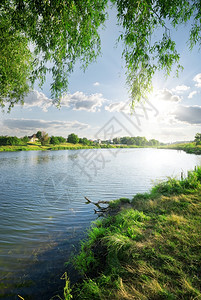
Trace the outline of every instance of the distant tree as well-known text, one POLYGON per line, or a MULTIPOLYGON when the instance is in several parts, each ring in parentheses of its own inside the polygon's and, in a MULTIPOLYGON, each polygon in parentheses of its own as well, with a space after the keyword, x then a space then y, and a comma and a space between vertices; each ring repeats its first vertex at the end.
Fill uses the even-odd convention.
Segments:
POLYGON ((59 137, 51 136, 50 140, 50 144, 52 144, 56 145, 60 144, 60 142, 58 138, 59 137))
POLYGON ((60 136, 57 136, 57 140, 58 139, 60 143, 65 143, 67 141, 64 137, 60 136))
POLYGON ((114 144, 120 144, 121 140, 120 142, 120 138, 114 138, 113 141, 114 144))
POLYGON ((0 146, 6 145, 5 141, 5 137, 4 136, 0 136, 0 146))
POLYGON ((48 133, 44 132, 42 132, 42 135, 40 139, 41 145, 43 146, 49 143, 50 139, 50 136, 49 138, 48 133))
POLYGON ((146 138, 144 137, 136 136, 138 137, 128 137, 114 138, 113 141, 114 144, 120 144, 131 145, 144 146, 148 145, 149 146, 156 146, 160 144, 157 140, 153 139, 148 142, 146 138))
POLYGON ((196 144, 197 145, 201 145, 201 133, 197 133, 195 136, 195 140, 194 140, 196 144))
POLYGON ((144 137, 136 136, 138 137, 135 137, 137 147, 138 146, 145 146, 147 142, 146 138, 144 137))
POLYGON ((36 137, 40 140, 42 137, 42 133, 43 132, 39 131, 36 133, 36 137))
POLYGON ((121 145, 122 144, 126 144, 127 145, 129 138, 130 137, 121 137, 120 140, 121 145))
POLYGON ((79 142, 79 138, 76 134, 72 133, 73 134, 68 135, 67 142, 71 143, 76 144, 79 142))
MULTIPOLYGON (((91 144, 91 140, 90 142, 85 136, 84 138, 80 138, 79 140, 79 144, 80 143, 84 145, 90 145, 91 144)), ((93 142, 92 141, 92 143, 93 143, 93 142)))
POLYGON ((130 137, 127 141, 127 145, 136 145, 136 142, 135 137, 130 137))
POLYGON ((148 145, 151 146, 158 146, 160 144, 158 140, 152 139, 150 141, 149 139, 148 145))
POLYGON ((20 139, 15 136, 1 136, 0 139, 0 145, 5 145, 3 146, 10 145, 20 145, 22 143, 21 139, 20 139))
POLYGON ((28 136, 25 136, 22 138, 21 139, 23 143, 28 143, 29 141, 29 140, 28 136))

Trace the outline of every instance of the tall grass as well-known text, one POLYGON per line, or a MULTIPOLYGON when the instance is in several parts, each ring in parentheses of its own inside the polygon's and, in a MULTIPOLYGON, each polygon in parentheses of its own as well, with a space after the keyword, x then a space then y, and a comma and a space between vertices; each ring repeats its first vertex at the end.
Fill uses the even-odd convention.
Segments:
MULTIPOLYGON (((73 262, 83 275, 83 282, 73 289, 73 295, 75 299, 183 299, 201 299, 201 281, 200 277, 201 273, 200 265, 201 257, 200 247, 201 243, 200 233, 201 215, 201 167, 194 171, 189 173, 189 177, 183 180, 169 179, 156 185, 151 192, 134 196, 129 205, 128 201, 125 209, 121 209, 114 215, 112 214, 100 220, 90 229, 87 240, 82 243, 81 251, 73 262)), ((111 209, 116 209, 118 205, 122 205, 121 201, 117 201, 117 206, 112 204, 111 209)))

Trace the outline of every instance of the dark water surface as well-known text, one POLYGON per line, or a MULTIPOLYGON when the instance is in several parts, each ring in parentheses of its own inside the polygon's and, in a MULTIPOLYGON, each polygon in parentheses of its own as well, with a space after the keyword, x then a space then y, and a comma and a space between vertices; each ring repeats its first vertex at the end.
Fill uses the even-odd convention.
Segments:
MULTIPOLYGON (((103 200, 111 200, 123 197, 131 198, 136 193, 148 191, 156 180, 164 179, 168 176, 180 176, 181 171, 185 173, 201 163, 201 156, 194 155, 172 150, 144 149, 121 149, 118 153, 116 149, 111 150, 104 149, 100 150, 70 150, 46 152, 14 152, 0 153, 0 299, 19 299, 18 294, 26 299, 34 299, 47 300, 62 291, 64 283, 60 278, 66 270, 64 262, 68 260, 71 254, 77 247, 80 240, 85 236, 85 231, 97 217, 94 213, 92 204, 85 205, 84 195, 94 201, 103 200)), ((78 277, 69 267, 68 272, 73 282, 78 277)))

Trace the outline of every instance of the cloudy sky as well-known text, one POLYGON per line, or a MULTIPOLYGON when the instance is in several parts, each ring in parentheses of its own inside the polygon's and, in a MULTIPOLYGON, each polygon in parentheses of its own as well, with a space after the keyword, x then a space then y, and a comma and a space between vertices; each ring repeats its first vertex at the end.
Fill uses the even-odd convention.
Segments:
POLYGON ((73 132, 82 137, 108 139, 118 136, 144 136, 148 139, 155 138, 163 142, 186 141, 193 140, 196 133, 201 131, 201 62, 199 49, 195 47, 192 52, 188 50, 187 41, 183 33, 188 31, 188 25, 170 33, 177 43, 177 48, 181 55, 181 63, 185 69, 180 74, 179 78, 175 78, 174 71, 170 77, 166 79, 163 73, 159 72, 155 75, 153 82, 154 89, 147 102, 137 105, 135 112, 130 115, 129 97, 125 81, 123 62, 121 58, 122 46, 114 47, 120 30, 116 25, 115 10, 110 10, 110 18, 105 29, 101 31, 102 47, 102 56, 83 73, 77 64, 74 72, 69 81, 69 93, 62 98, 60 110, 53 105, 50 94, 50 78, 48 78, 42 91, 36 85, 34 90, 27 95, 24 106, 15 106, 9 114, 0 112, 0 135, 15 135, 20 137, 34 133, 41 129, 52 135, 61 135, 66 137, 73 132))

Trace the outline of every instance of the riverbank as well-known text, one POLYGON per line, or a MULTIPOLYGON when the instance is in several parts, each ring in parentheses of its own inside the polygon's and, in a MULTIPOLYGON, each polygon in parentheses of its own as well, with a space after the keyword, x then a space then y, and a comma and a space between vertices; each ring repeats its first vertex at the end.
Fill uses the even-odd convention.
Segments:
POLYGON ((14 145, 0 146, 0 152, 6 152, 25 151, 39 151, 58 150, 68 150, 87 149, 96 148, 92 146, 85 146, 81 144, 75 144, 67 143, 56 145, 50 145, 50 144, 42 146, 40 143, 28 143, 25 145, 14 145))
POLYGON ((127 146, 129 145, 117 145, 99 144, 92 146, 87 146, 82 144, 62 143, 64 144, 54 145, 48 144, 43 146, 39 143, 28 143, 25 145, 15 145, 11 146, 11 145, 4 146, 0 146, 0 152, 6 152, 25 151, 42 151, 61 150, 71 150, 88 149, 117 148, 143 148, 135 145, 127 146))
POLYGON ((99 144, 92 146, 87 146, 82 144, 62 143, 64 144, 54 145, 48 144, 43 146, 39 143, 28 143, 24 145, 17 145, 9 146, 11 145, 4 146, 0 146, 0 152, 5 152, 26 151, 43 151, 64 150, 70 150, 91 149, 100 149, 111 148, 109 149, 118 148, 152 148, 165 149, 182 150, 186 152, 187 153, 201 155, 201 145, 196 145, 195 143, 181 144, 174 144, 162 146, 148 146, 126 145, 121 145, 103 144, 99 144))
POLYGON ((186 152, 187 153, 200 155, 201 153, 201 145, 196 145, 196 143, 192 142, 193 143, 189 143, 173 144, 162 146, 157 147, 160 149, 167 149, 182 150, 186 152))
POLYGON ((88 232, 88 239, 82 243, 80 254, 74 260, 74 264, 83 276, 83 281, 70 289, 67 280, 64 297, 69 300, 72 293, 74 299, 149 299, 200 299, 201 295, 200 262, 201 254, 200 249, 201 239, 200 234, 201 212, 201 167, 196 170, 188 173, 188 178, 181 180, 172 179, 158 184, 148 193, 135 195, 132 200, 123 198, 110 203, 109 214, 96 222, 88 232))

